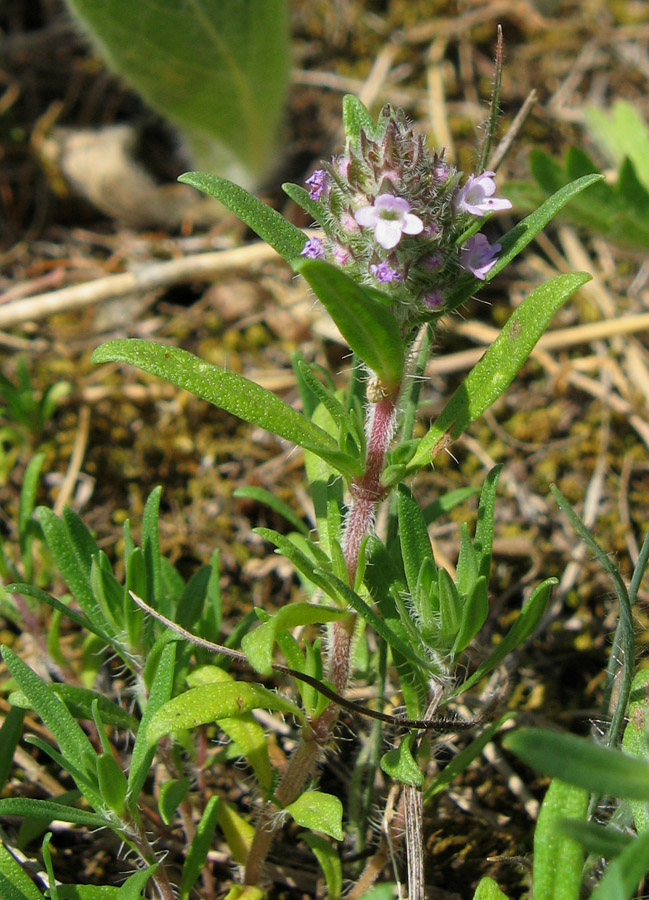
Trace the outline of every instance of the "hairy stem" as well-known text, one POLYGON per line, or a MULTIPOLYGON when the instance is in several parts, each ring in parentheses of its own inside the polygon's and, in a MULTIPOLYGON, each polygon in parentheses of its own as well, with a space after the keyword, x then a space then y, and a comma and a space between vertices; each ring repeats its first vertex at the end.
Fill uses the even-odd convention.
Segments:
MULTIPOLYGON (((321 750, 327 746, 334 732, 339 710, 332 702, 325 710, 304 729, 300 743, 294 752, 272 800, 266 803, 259 816, 244 875, 244 885, 258 885, 272 841, 281 824, 280 810, 295 800, 314 773, 321 750)), ((385 491, 381 483, 381 476, 385 463, 385 457, 393 435, 396 412, 396 393, 381 397, 370 406, 367 426, 368 438, 365 470, 362 476, 351 485, 352 502, 347 519, 343 549, 350 585, 354 587, 361 545, 373 526, 376 505, 383 499, 385 491)), ((341 621, 332 623, 328 648, 328 677, 338 693, 345 691, 349 676, 353 630, 353 623, 341 621)))

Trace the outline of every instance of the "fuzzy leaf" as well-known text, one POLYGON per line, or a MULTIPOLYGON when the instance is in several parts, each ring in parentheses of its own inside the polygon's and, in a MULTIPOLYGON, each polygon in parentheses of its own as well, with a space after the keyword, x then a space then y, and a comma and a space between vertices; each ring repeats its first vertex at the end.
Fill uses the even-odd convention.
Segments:
POLYGON ((174 678, 177 645, 175 641, 170 641, 163 646, 159 657, 145 710, 138 731, 132 753, 128 781, 128 795, 130 808, 135 809, 155 752, 155 747, 148 744, 147 737, 147 729, 154 715, 171 696, 174 678))
POLYGON ((583 820, 586 816, 589 796, 588 791, 565 783, 555 778, 551 783, 541 807, 534 835, 534 857, 533 872, 534 900, 579 900, 584 854, 582 847, 561 830, 558 823, 567 818, 583 820))
POLYGON ((94 350, 92 361, 96 363, 115 361, 128 363, 170 382, 246 421, 259 426, 326 459, 347 477, 359 474, 359 463, 340 451, 333 438, 270 391, 244 377, 205 362, 190 353, 179 348, 137 339, 111 341, 94 350))
POLYGON ((161 737, 179 729, 188 729, 245 713, 258 708, 274 710, 294 716, 302 721, 305 716, 298 706, 285 698, 259 685, 241 682, 236 682, 231 684, 224 683, 203 685, 189 690, 167 702, 154 715, 147 729, 147 737, 150 745, 155 745, 161 737))
POLYGON ((158 799, 158 807, 162 819, 166 826, 170 824, 180 804, 186 796, 190 786, 190 780, 186 777, 175 779, 171 779, 165 782, 161 785, 158 799))
POLYGON ((217 795, 213 795, 208 800, 188 851, 182 873, 179 900, 188 900, 193 887, 197 880, 206 861, 216 827, 219 810, 220 799, 217 795))
POLYGON ((519 756, 529 765, 545 774, 598 794, 627 799, 649 800, 649 769, 644 761, 622 752, 597 745, 589 740, 564 733, 552 732, 537 728, 522 728, 508 735, 503 742, 505 747, 519 756))
POLYGON ((416 593, 422 564, 426 561, 432 562, 432 570, 436 571, 431 544, 426 524, 419 505, 414 499, 410 490, 404 485, 400 485, 397 496, 399 521, 399 533, 403 563, 410 593, 414 596, 416 593))
POLYGON ((285 260, 290 262, 298 257, 303 249, 307 239, 301 230, 289 222, 279 213, 237 185, 227 179, 199 172, 190 172, 179 176, 179 181, 192 186, 206 194, 217 199, 247 225, 285 260))
POLYGON ((251 665, 261 674, 267 676, 272 672, 272 653, 277 634, 285 631, 289 631, 297 626, 311 624, 320 624, 350 618, 350 613, 337 608, 303 602, 290 603, 283 607, 266 622, 246 634, 242 640, 241 645, 251 665))
POLYGON ((285 0, 266 0, 262 5, 251 0, 202 0, 188 4, 172 0, 160 0, 155 4, 134 4, 129 0, 67 0, 112 69, 120 74, 154 109, 178 125, 202 165, 250 182, 263 178, 276 163, 275 154, 278 127, 287 90, 290 64, 288 11, 285 0))
POLYGON ((342 825, 343 806, 339 798, 331 794, 318 791, 307 791, 302 794, 292 803, 285 807, 297 824, 313 831, 324 833, 339 841, 343 840, 344 836, 342 825))
POLYGON ((332 844, 320 835, 308 832, 300 836, 310 848, 316 857, 324 875, 327 889, 327 900, 339 900, 342 890, 342 868, 340 858, 332 844))
POLYGON ((557 583, 557 579, 551 577, 537 586, 519 614, 513 625, 495 649, 470 677, 459 686, 455 693, 462 693, 478 682, 497 666, 514 649, 522 644, 535 630, 545 610, 553 586, 557 583))
POLYGON ((350 141, 355 142, 359 139, 361 130, 362 130, 371 138, 375 136, 377 130, 377 126, 369 112, 359 98, 352 94, 348 94, 343 97, 342 110, 342 114, 343 126, 346 138, 350 141))
POLYGON ((4 900, 44 900, 43 894, 38 889, 34 883, 21 866, 1 842, 0 845, 0 897, 4 900))
MULTIPOLYGON (((645 669, 639 671, 635 676, 632 683, 629 707, 627 715, 627 722, 622 741, 622 749, 626 752, 649 763, 649 744, 647 727, 649 723, 647 715, 649 708, 649 670, 645 669)), ((649 831, 649 803, 638 801, 630 801, 635 826, 638 833, 649 831)))
MULTIPOLYGON (((94 778, 95 764, 95 753, 86 735, 70 714, 62 701, 39 676, 8 648, 2 647, 2 656, 7 667, 32 706, 37 712, 56 740, 63 755, 67 759, 81 772, 89 778, 94 778)), ((93 805, 98 802, 98 796, 85 785, 78 784, 93 805)))
POLYGON ((628 900, 635 895, 639 884, 649 869, 649 833, 645 832, 630 844, 609 864, 603 877, 591 895, 590 900, 628 900))
POLYGON ((52 801, 27 798, 5 798, 0 800, 0 816, 17 816, 32 817, 50 821, 59 820, 84 825, 92 829, 107 827, 107 822, 106 818, 96 813, 52 801))
POLYGON ((508 900, 507 895, 502 891, 494 880, 488 877, 483 877, 477 886, 473 896, 473 900, 508 900))
POLYGON ((512 314, 499 335, 453 395, 429 431, 421 440, 414 456, 407 467, 408 472, 414 472, 430 463, 440 450, 456 439, 502 395, 522 367, 556 312, 572 293, 592 277, 586 273, 578 273, 557 276, 534 290, 512 314))
POLYGON ((338 268, 322 260, 299 259, 293 262, 293 269, 303 275, 327 310, 352 350, 379 378, 388 389, 397 389, 401 382, 405 363, 403 343, 396 320, 388 305, 381 303, 338 268))
POLYGON ((413 757, 411 748, 412 736, 407 734, 402 740, 399 747, 385 753, 382 757, 380 763, 381 769, 392 778, 406 785, 422 788, 424 783, 424 776, 419 766, 413 757))

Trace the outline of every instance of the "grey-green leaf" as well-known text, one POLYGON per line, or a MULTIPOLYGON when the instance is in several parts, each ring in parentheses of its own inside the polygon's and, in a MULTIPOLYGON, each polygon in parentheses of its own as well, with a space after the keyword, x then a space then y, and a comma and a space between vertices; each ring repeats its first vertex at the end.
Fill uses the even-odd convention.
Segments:
POLYGON ((649 769, 645 761, 636 758, 620 751, 600 746, 587 739, 567 734, 535 728, 522 728, 508 735, 503 742, 507 749, 521 757, 527 764, 545 774, 598 794, 627 799, 649 800, 649 769))
POLYGON ((206 194, 217 199, 267 243, 283 258, 289 262, 298 257, 303 249, 307 240, 303 232, 271 207, 261 201, 236 184, 224 178, 199 172, 188 172, 179 177, 178 181, 192 186, 206 194))
POLYGON ((205 362, 192 354, 179 348, 137 339, 110 341, 93 351, 92 361, 96 363, 115 361, 128 363, 183 388, 249 423, 258 425, 293 443, 308 449, 331 462, 337 469, 347 476, 358 474, 359 464, 349 456, 342 454, 333 438, 270 391, 244 377, 205 362))
POLYGON ((206 684, 189 690, 169 701, 156 712, 147 728, 147 737, 150 745, 154 745, 163 736, 179 729, 188 729, 245 713, 258 708, 274 710, 294 716, 303 721, 304 715, 298 706, 287 699, 259 685, 241 682, 206 684))
POLYGON ((305 278, 329 313, 352 350, 381 380, 388 389, 395 389, 400 385, 405 365, 404 347, 397 322, 388 305, 378 301, 340 269, 322 260, 301 259, 293 261, 293 268, 305 278))
POLYGON ((592 278, 587 272, 557 276, 534 290, 514 312, 499 335, 453 395, 429 431, 421 440, 415 454, 407 467, 408 472, 414 472, 430 463, 440 450, 455 440, 498 399, 511 383, 525 362, 556 312, 572 293, 592 278))
POLYGON ((130 0, 68 0, 68 4, 79 18, 110 66, 141 94, 151 106, 179 126, 201 166, 250 184, 259 181, 276 165, 278 128, 284 105, 290 68, 288 9, 285 0, 194 0, 190 4, 173 0, 159 0, 155 4, 135 3, 130 0))

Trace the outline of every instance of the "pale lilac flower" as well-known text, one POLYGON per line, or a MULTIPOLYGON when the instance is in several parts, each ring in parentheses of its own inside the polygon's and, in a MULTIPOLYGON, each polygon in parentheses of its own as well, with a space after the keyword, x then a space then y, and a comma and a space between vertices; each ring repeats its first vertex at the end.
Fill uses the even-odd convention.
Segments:
POLYGON ((500 243, 491 245, 483 233, 478 233, 466 241, 462 248, 460 262, 462 266, 479 279, 483 281, 496 262, 498 253, 502 248, 500 243))
POLYGON ((477 176, 470 175, 466 183, 460 190, 455 199, 454 204, 455 211, 469 213, 476 216, 482 216, 488 212, 500 211, 513 208, 510 200, 492 197, 496 190, 496 185, 494 180, 495 172, 485 172, 477 176))
POLYGON ((303 249, 300 255, 310 259, 321 259, 325 257, 323 243, 318 237, 312 237, 307 240, 303 249))
POLYGON ((438 290, 433 290, 423 296, 422 300, 425 305, 432 309, 438 309, 444 304, 445 298, 443 293, 438 290))
POLYGON ((378 264, 370 264, 369 269, 370 273, 374 276, 377 282, 382 283, 390 283, 394 281, 399 281, 403 280, 403 276, 397 271, 392 268, 384 261, 383 261, 378 264))
POLYGON ((421 219, 410 212, 410 204, 404 199, 396 197, 391 194, 381 194, 376 199, 373 205, 364 206, 357 210, 354 215, 357 223, 363 227, 373 228, 376 242, 382 247, 387 250, 394 248, 400 241, 402 234, 415 235, 420 234, 424 227, 421 219))
POLYGON ((316 169, 310 177, 306 179, 305 184, 309 186, 309 197, 317 202, 325 191, 327 185, 326 178, 326 173, 324 169, 316 169))

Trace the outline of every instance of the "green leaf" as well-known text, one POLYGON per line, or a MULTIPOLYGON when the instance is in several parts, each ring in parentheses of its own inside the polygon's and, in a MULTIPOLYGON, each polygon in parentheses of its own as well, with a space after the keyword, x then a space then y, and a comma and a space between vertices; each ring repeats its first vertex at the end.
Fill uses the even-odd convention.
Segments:
POLYGON ((308 535, 309 531, 308 527, 289 505, 279 499, 276 495, 265 489, 257 486, 248 485, 237 489, 233 492, 232 496, 236 498, 252 500, 264 504, 287 520, 295 529, 303 534, 308 535))
POLYGON ((342 890, 342 868, 339 855, 331 843, 320 835, 307 832, 301 835, 302 838, 315 855, 325 878, 327 893, 327 900, 339 900, 342 890))
POLYGON ((592 277, 584 272, 557 276, 534 290, 513 313, 497 338, 455 392, 430 430, 421 440, 418 448, 407 468, 408 472, 414 472, 427 465, 446 446, 456 439, 498 399, 511 383, 525 362, 556 312, 572 293, 592 277))
MULTIPOLYGON (((316 201, 312 200, 308 192, 301 186, 291 183, 285 183, 281 185, 284 193, 306 212, 317 223, 322 227, 325 223, 325 211, 316 201)), ((304 241, 307 239, 303 236, 304 241)))
POLYGON ((479 557, 479 575, 484 576, 487 580, 490 574, 494 525, 494 515, 496 491, 499 478, 502 471, 502 465, 498 465, 491 469, 486 478, 482 489, 478 509, 478 516, 475 530, 474 545, 479 557))
POLYGON ((13 763, 13 757, 17 746, 20 740, 25 713, 23 709, 12 706, 4 719, 0 732, 0 794, 1 794, 9 777, 13 763))
POLYGON ((104 724, 134 732, 138 729, 138 720, 106 697, 96 692, 64 683, 53 683, 50 687, 53 692, 62 699, 74 718, 92 721, 92 703, 97 703, 104 724))
POLYGON ((649 800, 649 769, 644 761, 619 751, 597 745, 589 740, 571 735, 534 728, 522 728, 508 735, 503 742, 505 747, 519 756, 529 765, 545 774, 594 793, 625 799, 649 800))
POLYGON ((340 451, 334 439, 320 428, 269 391, 244 377, 204 362, 190 353, 175 347, 136 339, 110 341, 93 351, 92 361, 96 363, 115 361, 128 363, 170 382, 252 424, 258 425, 271 432, 311 451, 329 462, 348 478, 360 474, 359 462, 340 451))
POLYGON ((261 686, 242 682, 231 683, 207 684, 190 690, 170 700, 155 713, 147 729, 147 737, 150 745, 155 745, 160 738, 178 729, 188 729, 245 713, 258 708, 273 710, 292 715, 302 721, 305 715, 296 704, 261 686))
POLYGON ((344 837, 342 826, 343 805, 339 798, 331 794, 318 791, 306 791, 292 803, 285 807, 285 811, 289 813, 298 824, 313 831, 324 833, 338 841, 342 841, 344 837))
POLYGON ((199 877, 207 858, 216 827, 220 802, 218 795, 213 795, 208 800, 197 828, 196 833, 190 845, 182 872, 179 899, 188 900, 193 887, 199 877))
POLYGON ((508 712, 487 726, 477 738, 455 755, 434 780, 425 790, 423 800, 425 806, 435 795, 447 789, 451 782, 469 766, 471 762, 479 756, 486 745, 492 740, 494 736, 502 727, 507 722, 514 718, 514 713, 508 712))
POLYGON ((388 305, 380 302, 337 267, 321 260, 300 259, 293 261, 293 268, 305 278, 329 313, 352 350, 379 378, 388 390, 397 390, 403 376, 405 361, 403 343, 397 322, 388 305))
POLYGON ((277 634, 290 630, 298 626, 310 624, 322 624, 347 618, 351 618, 349 613, 337 608, 303 602, 298 602, 285 605, 267 621, 245 635, 242 640, 241 645, 251 665, 261 674, 267 676, 272 673, 272 653, 277 634))
POLYGON ((619 855, 634 839, 630 833, 623 832, 616 826, 604 826, 591 822, 581 821, 577 819, 565 819, 558 822, 560 829, 569 837, 580 844, 589 855, 594 855, 601 858, 612 859, 619 855))
MULTIPOLYGON (((71 715, 62 701, 39 676, 7 647, 2 647, 2 656, 5 663, 18 685, 56 740, 63 755, 67 759, 81 772, 90 778, 94 778, 95 762, 95 753, 86 735, 71 715)), ((79 787, 94 806, 100 798, 86 786, 79 783, 79 787)))
POLYGON ((50 821, 57 820, 70 822, 86 826, 93 829, 106 827, 108 823, 105 817, 93 812, 79 809, 49 800, 42 800, 27 798, 6 798, 0 800, 0 816, 17 816, 32 817, 50 821))
POLYGON ((119 888, 107 885, 67 884, 62 885, 58 885, 58 889, 60 900, 116 900, 119 888))
POLYGON ((158 800, 158 807, 162 820, 166 825, 170 825, 177 810, 180 804, 184 799, 190 787, 190 780, 186 777, 182 777, 177 779, 172 779, 164 782, 160 788, 158 800))
POLYGON ((141 893, 149 879, 157 870, 158 864, 139 870, 130 875, 121 886, 115 896, 115 900, 139 900, 141 893))
POLYGON ((288 10, 284 0, 268 0, 261 5, 251 0, 205 0, 190 4, 161 0, 154 5, 134 5, 128 0, 68 0, 68 5, 77 16, 110 67, 144 98, 149 105, 181 128, 196 157, 204 167, 250 182, 264 178, 276 164, 277 138, 288 83, 290 63, 288 10))
POLYGON ((408 733, 402 740, 398 748, 386 752, 382 757, 380 763, 381 769, 392 778, 406 785, 421 788, 424 783, 424 776, 419 766, 413 757, 411 747, 413 736, 408 733))
POLYGON ((0 897, 4 900, 45 900, 42 894, 20 865, 2 843, 0 843, 0 897))
POLYGON ((155 746, 150 746, 147 737, 147 728, 156 713, 170 697, 173 689, 177 643, 171 640, 163 646, 156 669, 148 700, 138 731, 132 753, 128 781, 128 804, 132 813, 136 810, 139 796, 147 776, 155 751, 155 746))
POLYGON ((399 522, 399 534, 403 564, 408 585, 411 595, 416 596, 420 573, 423 563, 427 561, 432 562, 432 572, 436 571, 431 544, 426 524, 419 505, 415 500, 410 490, 404 485, 400 485, 397 493, 399 522))
POLYGON ((473 900, 508 900, 507 895, 502 891, 494 880, 488 877, 483 877, 477 886, 473 896, 473 900))
POLYGON ((565 835, 558 824, 567 817, 583 820, 586 816, 588 803, 588 791, 553 779, 541 806, 534 836, 533 891, 535 900, 579 900, 584 854, 582 847, 575 841, 565 835))
POLYGON ((103 752, 97 758, 97 773, 100 793, 103 800, 114 813, 121 818, 125 812, 125 800, 127 792, 127 781, 121 768, 111 752, 103 752))
POLYGON ((57 599, 36 586, 22 583, 9 584, 6 591, 32 597, 56 610, 66 616, 84 631, 88 631, 95 635, 119 652, 117 643, 100 628, 89 620, 57 599))
POLYGON ((370 139, 375 136, 377 131, 377 127, 371 115, 359 98, 352 94, 348 94, 343 97, 342 108, 342 115, 343 127, 347 140, 355 143, 360 137, 361 130, 365 132, 370 139))
POLYGON ((517 647, 521 645, 535 630, 546 608, 553 586, 558 583, 557 579, 551 577, 537 586, 519 614, 514 624, 494 650, 470 677, 459 685, 454 694, 459 694, 465 691, 478 682, 491 671, 517 647))
POLYGON ((289 263, 298 257, 304 248, 307 238, 301 230, 287 220, 279 213, 237 185, 224 178, 198 172, 190 172, 179 176, 179 181, 192 186, 206 194, 217 199, 247 225, 289 263))
POLYGON ((610 110, 605 111, 599 107, 588 106, 585 110, 587 128, 614 164, 621 165, 625 158, 631 159, 643 184, 649 190, 649 130, 642 116, 630 102, 617 100, 610 110))
POLYGON ((608 866, 604 876, 591 895, 590 900, 627 900, 634 896, 639 884, 649 869, 649 833, 644 833, 637 838, 616 857, 608 866))
POLYGON ((90 583, 90 572, 92 555, 83 556, 80 542, 73 539, 67 522, 62 521, 47 507, 39 507, 36 512, 36 516, 41 526, 49 549, 53 557, 58 569, 87 618, 101 628, 105 625, 97 603, 93 595, 90 583))
MULTIPOLYGON (((269 793, 273 789, 274 771, 269 758, 267 737, 263 728, 251 714, 243 714, 235 717, 220 719, 218 725, 233 742, 237 750, 247 761, 253 770, 258 784, 262 791, 269 793)), ((235 683, 234 677, 220 667, 208 665, 192 671, 187 679, 190 687, 195 687, 204 684, 235 683)))
MULTIPOLYGON (((649 739, 647 715, 649 708, 649 669, 644 669, 637 673, 632 681, 630 700, 627 716, 627 722, 622 741, 622 749, 626 752, 649 763, 649 739)), ((630 801, 635 827, 639 834, 649 830, 649 802, 630 801)))

